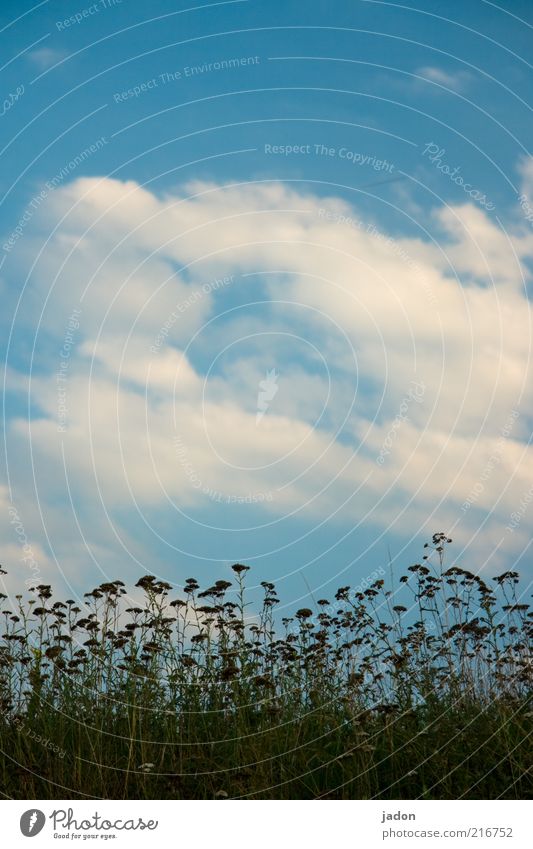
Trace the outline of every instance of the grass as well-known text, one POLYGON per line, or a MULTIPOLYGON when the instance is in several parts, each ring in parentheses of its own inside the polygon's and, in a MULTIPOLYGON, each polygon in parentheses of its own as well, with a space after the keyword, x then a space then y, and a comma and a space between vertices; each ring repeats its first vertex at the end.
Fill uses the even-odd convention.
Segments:
POLYGON ((275 612, 279 601, 273 583, 262 582, 263 604, 252 616, 245 585, 248 567, 235 563, 230 577, 202 590, 195 579, 187 579, 180 599, 171 597, 172 586, 150 575, 135 585, 143 600, 128 607, 122 581, 108 581, 85 595, 83 603, 54 601, 50 586, 38 585, 29 600, 16 595, 15 611, 0 609, 5 626, 0 645, 0 733, 2 793, 11 798, 102 798, 417 799, 524 799, 533 797, 531 729, 533 668, 531 649, 533 614, 519 599, 517 572, 507 572, 488 581, 457 566, 445 568, 446 535, 436 534, 421 563, 409 567, 394 586, 379 578, 364 589, 339 588, 333 600, 320 599, 279 622, 275 612))

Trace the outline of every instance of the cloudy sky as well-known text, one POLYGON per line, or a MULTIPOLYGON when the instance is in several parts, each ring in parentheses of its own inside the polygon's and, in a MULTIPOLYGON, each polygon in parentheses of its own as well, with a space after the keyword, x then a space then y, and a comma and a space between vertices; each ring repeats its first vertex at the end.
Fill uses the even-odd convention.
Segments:
POLYGON ((147 570, 179 585, 190 575, 210 581, 236 560, 254 566, 255 580, 275 579, 287 601, 295 602, 320 588, 356 583, 380 566, 404 567, 419 558, 424 541, 442 529, 454 538, 453 557, 465 567, 490 573, 516 567, 528 573, 533 512, 531 365, 532 346, 533 162, 529 154, 532 11, 526 0, 423 3, 423 10, 377 0, 184 3, 100 0, 96 3, 4 1, 0 13, 2 48, 0 292, 4 373, 4 445, 0 494, 1 563, 8 568, 10 590, 36 578, 81 592, 105 578, 136 579, 147 570))

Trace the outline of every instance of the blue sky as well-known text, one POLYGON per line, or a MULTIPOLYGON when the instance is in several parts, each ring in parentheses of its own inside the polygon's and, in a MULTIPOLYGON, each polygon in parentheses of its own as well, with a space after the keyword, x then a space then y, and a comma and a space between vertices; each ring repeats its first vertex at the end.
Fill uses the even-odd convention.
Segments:
POLYGON ((434 531, 448 531, 462 566, 492 572, 516 566, 527 573, 532 520, 531 275, 533 252, 533 166, 528 146, 531 124, 531 6, 526 2, 425 3, 423 10, 386 2, 229 2, 209 3, 68 2, 8 3, 0 11, 2 58, 1 252, 2 347, 5 364, 4 450, 0 524, 11 589, 36 577, 80 591, 105 576, 132 580, 147 570, 179 585, 189 574, 210 581, 231 561, 251 563, 256 578, 279 580, 289 603, 320 587, 354 584, 388 562, 408 566, 434 531))

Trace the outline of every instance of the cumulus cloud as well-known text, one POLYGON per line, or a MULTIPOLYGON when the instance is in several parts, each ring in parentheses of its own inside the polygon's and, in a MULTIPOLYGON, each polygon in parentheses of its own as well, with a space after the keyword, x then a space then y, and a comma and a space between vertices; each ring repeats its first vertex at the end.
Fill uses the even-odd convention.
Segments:
MULTIPOLYGON (((433 219, 441 237, 437 244, 414 236, 393 238, 339 197, 322 198, 269 182, 229 186, 197 182, 160 197, 131 181, 82 178, 56 191, 49 201, 46 225, 53 231, 32 274, 33 285, 22 316, 33 329, 42 309, 36 341, 40 365, 30 384, 36 411, 30 425, 20 416, 12 418, 9 437, 23 454, 31 443, 37 479, 46 482, 48 497, 59 498, 65 484, 53 473, 66 459, 71 497, 78 501, 97 499, 112 512, 160 506, 193 513, 215 503, 216 498, 252 498, 269 522, 296 513, 314 523, 331 514, 340 522, 352 522, 355 503, 358 517, 381 530, 392 524, 405 535, 445 517, 466 546, 488 514, 500 533, 526 485, 531 425, 522 405, 531 377, 531 315, 524 288, 531 245, 521 232, 505 232, 473 204, 434 210, 433 219), (258 385, 274 367, 280 388, 257 424, 258 385), (57 432, 60 389, 67 409, 64 432, 57 432), (79 326, 69 332, 69 314, 80 309, 79 326), (58 380, 66 338, 68 342, 62 385, 58 380)), ((524 540, 519 528, 506 543, 518 548, 524 540)))

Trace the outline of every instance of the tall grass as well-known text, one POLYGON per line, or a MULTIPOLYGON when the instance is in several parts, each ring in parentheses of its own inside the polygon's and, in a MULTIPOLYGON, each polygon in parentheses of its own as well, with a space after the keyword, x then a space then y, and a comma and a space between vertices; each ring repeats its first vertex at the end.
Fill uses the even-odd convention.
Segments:
POLYGON ((245 585, 248 566, 234 564, 230 577, 202 590, 194 578, 187 579, 180 599, 172 597, 169 583, 146 575, 136 585, 144 601, 127 605, 125 588, 120 580, 106 582, 86 594, 83 603, 54 601, 50 586, 36 586, 32 599, 16 596, 15 610, 0 609, 5 625, 0 644, 0 702, 1 787, 5 796, 17 798, 97 797, 102 798, 532 798, 533 790, 531 733, 533 666, 531 652, 533 612, 517 599, 518 574, 510 571, 487 582, 467 570, 444 564, 445 534, 436 534, 421 563, 411 566, 395 585, 380 578, 360 592, 341 586, 333 600, 320 599, 279 622, 275 612, 278 600, 274 584, 264 581, 262 606, 254 614, 248 605, 245 585))

